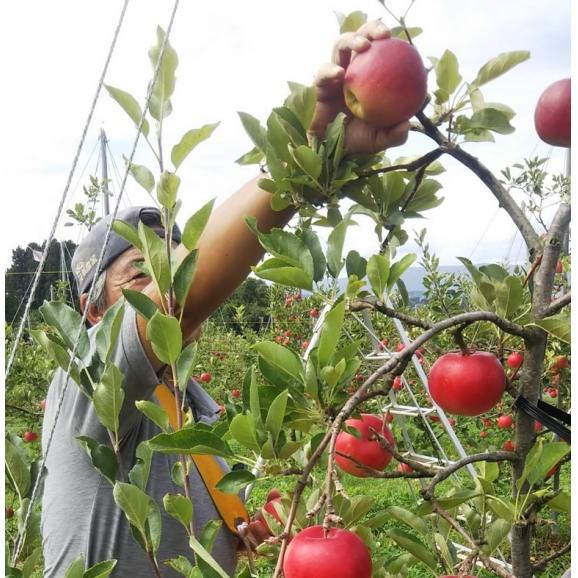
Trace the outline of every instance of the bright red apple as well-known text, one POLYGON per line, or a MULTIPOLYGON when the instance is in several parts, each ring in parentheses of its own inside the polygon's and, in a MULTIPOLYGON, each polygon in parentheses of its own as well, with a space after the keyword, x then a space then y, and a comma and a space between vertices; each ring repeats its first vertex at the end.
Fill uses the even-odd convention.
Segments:
POLYGON ((372 565, 369 550, 365 544, 358 535, 348 530, 337 528, 331 528, 325 538, 323 526, 317 525, 305 529, 296 535, 287 548, 283 564, 283 573, 285 578, 372 578, 372 565))
POLYGON ((398 391, 402 389, 403 389, 403 384, 401 376, 396 376, 393 381, 393 382, 392 386, 394 390, 398 391))
POLYGON ((316 318, 319 317, 319 310, 316 308, 312 308, 309 312, 309 316, 312 318, 316 318))
POLYGON ((511 368, 515 369, 519 368, 522 364, 524 360, 523 354, 517 351, 512 351, 514 352, 510 353, 506 360, 506 364, 511 368))
POLYGON ((512 415, 503 415, 498 418, 497 423, 498 428, 503 429, 509 428, 511 427, 513 423, 513 419, 512 415))
POLYGON ((414 472, 413 468, 407 464, 401 461, 397 467, 397 471, 401 473, 410 473, 414 472))
POLYGON ((506 379, 503 367, 495 355, 485 352, 476 352, 469 354, 464 354, 460 352, 450 352, 438 358, 431 368, 428 378, 430 395, 439 406, 450 414, 473 416, 479 415, 493 408, 501 398, 506 386, 506 379))
POLYGON ((239 398, 241 394, 239 389, 233 389, 231 392, 231 396, 234 398, 239 398))
POLYGON ((548 144, 555 146, 567 147, 571 147, 571 78, 566 78, 557 81, 548 86, 541 95, 537 103, 534 116, 535 127, 538 134, 541 139, 548 144))
POLYGON ((396 38, 373 40, 368 50, 354 54, 346 70, 344 80, 344 95, 347 106, 355 116, 373 125, 381 127, 391 127, 409 119, 421 109, 427 96, 427 73, 417 50, 409 43, 396 38))
POLYGON ((208 383, 212 380, 212 376, 211 374, 207 372, 202 372, 199 378, 199 379, 201 382, 208 383))
POLYGON ((506 440, 503 444, 502 446, 503 450, 507 451, 511 451, 511 452, 515 451, 516 447, 515 443, 511 440, 506 440))
MULTIPOLYGON (((391 460, 392 456, 387 450, 381 447, 370 428, 378 432, 387 440, 390 445, 396 445, 392 433, 383 418, 370 414, 362 414, 361 419, 347 419, 346 425, 357 430, 360 435, 359 439, 345 431, 339 432, 336 442, 336 452, 352 457, 360 463, 377 470, 384 470, 391 460)), ((369 477, 371 473, 359 466, 354 462, 346 457, 336 454, 335 462, 339 468, 357 477, 369 477)))
POLYGON ((30 431, 26 431, 23 435, 23 440, 28 443, 35 442, 38 438, 38 434, 34 432, 30 431))
POLYGON ((560 369, 564 369, 569 367, 569 362, 567 357, 563 355, 559 355, 554 358, 551 367, 551 369, 555 371, 559 371, 560 369))

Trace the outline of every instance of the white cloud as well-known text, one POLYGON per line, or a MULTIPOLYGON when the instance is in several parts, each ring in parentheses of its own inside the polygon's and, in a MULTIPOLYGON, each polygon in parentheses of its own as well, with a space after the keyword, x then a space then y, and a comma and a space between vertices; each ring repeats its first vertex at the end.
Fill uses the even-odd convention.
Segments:
MULTIPOLYGON (((264 120, 270 110, 284 99, 288 79, 310 84, 320 63, 328 60, 337 29, 333 11, 348 12, 359 8, 374 18, 385 14, 378 1, 298 1, 282 4, 261 0, 230 2, 215 0, 203 3, 181 2, 171 39, 180 59, 173 115, 166 123, 165 143, 175 143, 186 130, 209 122, 222 121, 212 139, 198 148, 183 167, 184 216, 213 196, 224 198, 253 175, 253 169, 234 166, 233 161, 251 147, 235 112, 244 110, 264 120)), ((6 267, 13 247, 46 238, 50 230, 120 11, 120 2, 74 1, 45 2, 33 1, 4 3, 2 49, 7 58, 2 100, 4 115, 2 179, 6 214, 15 215, 6 221, 3 255, 6 267)), ((472 79, 483 62, 505 50, 531 49, 533 58, 483 89, 487 100, 506 103, 517 111, 515 135, 497 138, 496 145, 472 144, 467 148, 495 171, 532 154, 549 155, 550 149, 538 140, 533 127, 532 113, 539 94, 551 82, 570 74, 570 1, 510 0, 421 2, 413 6, 407 21, 425 28, 416 43, 423 56, 440 56, 447 47, 458 55, 463 78, 472 79)), ((472 250, 483 235, 483 250, 490 258, 499 259, 515 232, 500 211, 492 223, 497 204, 484 186, 454 161, 443 160, 449 171, 443 176, 445 205, 431 212, 426 224, 432 248, 446 261, 472 250)), ((173 3, 143 0, 130 4, 106 82, 129 91, 142 102, 150 72, 147 52, 154 39, 156 25, 166 28, 173 3)), ((106 130, 121 170, 121 153, 129 154, 134 136, 132 124, 104 92, 100 98, 70 193, 69 206, 81 198, 81 174, 95 173, 96 159, 90 156, 102 125, 106 130)), ((415 135, 394 155, 423 153, 432 146, 415 135)), ((131 182, 129 194, 132 203, 149 202, 140 189, 131 182)), ((554 149, 552 166, 563 169, 563 150, 554 149)), ((408 2, 387 2, 398 14, 407 8, 408 2)), ((146 148, 140 147, 137 162, 148 162, 146 148)), ((59 227, 57 236, 70 236, 70 230, 59 227)), ((354 235, 352 241, 362 243, 365 239, 354 235)))

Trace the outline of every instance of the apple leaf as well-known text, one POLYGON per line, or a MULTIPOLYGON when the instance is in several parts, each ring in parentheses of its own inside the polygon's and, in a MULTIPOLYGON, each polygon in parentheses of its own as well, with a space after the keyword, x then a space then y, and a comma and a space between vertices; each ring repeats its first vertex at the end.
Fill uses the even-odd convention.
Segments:
POLYGON ((413 264, 417 257, 415 254, 408 254, 403 257, 398 261, 392 264, 390 268, 389 273, 387 280, 387 285, 388 291, 392 289, 394 284, 399 280, 405 271, 413 264))
POLYGON ((87 436, 78 436, 76 439, 81 443, 91 460, 93 466, 114 486, 118 466, 116 456, 113 450, 106 445, 98 443, 97 441, 87 436))
POLYGON ((140 247, 144 257, 145 264, 162 294, 166 293, 169 288, 171 280, 171 273, 164 240, 158 236, 155 230, 147 226, 141 221, 138 222, 138 232, 142 246, 140 247))
POLYGON ((112 572, 117 564, 117 560, 112 559, 97 563, 85 571, 82 578, 107 578, 112 572))
POLYGON ((122 289, 123 295, 128 303, 143 317, 149 321, 156 312, 160 311, 156 303, 146 295, 141 292, 128 289, 122 289))
POLYGON ((176 52, 170 44, 164 30, 159 25, 157 28, 157 43, 149 51, 149 58, 154 71, 157 65, 164 42, 164 49, 156 80, 154 84, 149 105, 149 111, 155 120, 160 121, 170 114, 172 110, 172 106, 169 99, 174 91, 176 81, 175 72, 178 65, 178 57, 176 52))
POLYGON ((361 11, 355 11, 347 15, 340 13, 336 12, 336 16, 340 27, 340 34, 348 32, 356 32, 361 26, 367 22, 367 14, 361 11))
POLYGON ((185 258, 181 262, 175 274, 173 287, 176 299, 183 310, 191 287, 193 283, 196 271, 198 250, 193 250, 187 254, 185 258))
POLYGON ((21 500, 27 495, 31 481, 30 472, 26 464, 15 446, 7 439, 5 441, 5 467, 8 479, 21 500))
POLYGON ((490 524, 487 528, 484 536, 487 543, 480 548, 486 554, 491 554, 502 542, 508 535, 512 527, 512 523, 503 518, 498 518, 493 521, 490 524))
POLYGON ((113 231, 118 235, 122 237, 126 240, 132 245, 142 251, 142 242, 138 234, 138 230, 128 223, 121 220, 114 220, 112 226, 113 231))
POLYGON ((148 444, 148 440, 138 444, 135 454, 136 456, 136 462, 128 474, 129 480, 133 485, 138 486, 141 490, 146 491, 147 484, 149 476, 153 453, 148 444))
POLYGON ((544 319, 536 320, 528 325, 535 325, 540 327, 556 338, 566 343, 570 344, 571 340, 571 316, 566 310, 556 315, 544 319))
POLYGON ((335 226, 328 238, 326 257, 327 259, 327 267, 330 274, 334 279, 337 279, 343 266, 342 256, 346 233, 347 228, 350 223, 347 219, 345 219, 335 226))
POLYGON ((197 560, 206 564, 210 570, 205 569, 202 575, 208 575, 208 571, 212 571, 216 578, 230 578, 229 576, 221 567, 202 544, 193 536, 189 536, 189 545, 194 552, 197 560))
POLYGON ((340 337, 345 313, 345 301, 341 300, 333 306, 330 312, 326 315, 319 339, 318 352, 318 368, 324 367, 330 363, 333 356, 340 337))
POLYGON ((162 206, 168 209, 172 209, 177 201, 177 194, 180 184, 181 179, 174 173, 164 171, 160 176, 157 186, 157 199, 162 206))
POLYGON ((258 343, 253 346, 256 351, 273 367, 280 373, 284 374, 292 380, 302 384, 304 380, 304 373, 302 361, 292 350, 276 343, 264 341, 258 343))
POLYGON ((233 457, 233 454, 227 443, 219 436, 208 431, 203 431, 199 429, 188 428, 167 434, 158 434, 149 441, 149 446, 153 451, 165 454, 205 454, 223 457, 233 457))
POLYGON ((245 414, 237 414, 230 423, 229 430, 234 439, 243 446, 259 454, 261 447, 257 439, 257 434, 254 421, 251 415, 245 414))
POLYGON ((188 219, 183 230, 181 242, 189 251, 195 249, 198 241, 207 224, 212 211, 215 199, 212 199, 188 219))
POLYGON ((406 550, 419 560, 425 564, 437 574, 438 567, 436 559, 430 551, 416 538, 407 532, 397 529, 391 529, 386 532, 400 547, 406 550))
MULTIPOLYGON (((153 173, 146 167, 142 165, 131 163, 129 170, 131 175, 139 185, 141 185, 147 192, 152 193, 155 183, 155 179, 153 173)), ((125 161, 127 160, 125 157, 125 161)))
POLYGON ((82 553, 78 558, 74 560, 65 573, 64 578, 83 578, 84 573, 85 569, 85 562, 82 553))
POLYGON ((59 301, 45 302, 39 309, 46 323, 56 330, 66 347, 71 351, 76 347, 77 356, 83 358, 89 354, 90 347, 87 330, 82 322, 82 318, 80 314, 65 303, 59 301))
POLYGON ((265 424, 265 429, 272 435, 273 443, 276 444, 280 431, 282 427, 286 409, 288 397, 288 390, 283 390, 275 399, 271 405, 270 405, 265 424))
POLYGON ((500 76, 515 66, 530 58, 530 53, 527 51, 513 51, 511 52, 503 53, 492 59, 482 66, 478 72, 476 77, 472 83, 474 86, 478 87, 500 76))
POLYGON ((124 300, 120 299, 105 312, 105 313, 98 326, 95 339, 97 352, 103 363, 107 363, 117 343, 117 340, 124 316, 124 300))
POLYGON ((156 424, 163 432, 168 433, 170 429, 169 418, 164 409, 156 403, 146 400, 137 400, 135 404, 138 410, 156 424))
POLYGON ((237 494, 247 486, 255 481, 255 476, 249 470, 236 470, 228 473, 219 481, 215 487, 222 492, 228 494, 237 494))
MULTIPOLYGON (((105 87, 109 94, 121 107, 129 116, 134 123, 137 128, 140 123, 142 115, 142 111, 138 102, 131 94, 120 89, 104 84, 105 87)), ((149 125, 147 120, 145 119, 141 131, 146 137, 149 133, 149 125)))
POLYGON ((313 279, 316 283, 322 280, 326 270, 327 264, 318 235, 312 229, 304 229, 297 232, 297 235, 307 247, 313 259, 313 279))
POLYGON ((193 517, 193 504, 189 498, 181 494, 173 494, 167 493, 163 498, 163 506, 168 514, 182 524, 188 533, 190 523, 193 517))
POLYGON ((356 250, 352 250, 347 254, 346 261, 346 271, 349 279, 354 274, 360 281, 365 277, 367 268, 367 260, 360 255, 356 250))
POLYGON ((255 146, 261 153, 265 154, 267 150, 267 132, 261 125, 258 119, 247 113, 243 112, 238 112, 242 125, 255 146))
POLYGON ((302 127, 306 132, 309 128, 313 118, 317 101, 317 92, 315 86, 307 86, 294 82, 290 82, 289 86, 291 93, 284 102, 285 107, 290 109, 296 116, 299 120, 302 127))
POLYGON ((178 320, 174 317, 165 315, 158 310, 149 321, 147 325, 147 338, 151 343, 152 348, 155 354, 161 362, 170 365, 174 363, 179 357, 182 347, 182 331, 178 320))
POLYGON ((454 53, 449 50, 445 50, 442 56, 436 63, 435 68, 437 83, 439 87, 448 97, 437 103, 440 104, 448 100, 450 95, 457 89, 463 79, 459 73, 459 68, 457 59, 454 53))
POLYGON ((122 384, 124 377, 118 368, 110 363, 107 367, 101 378, 100 382, 96 386, 92 398, 95 411, 101 422, 104 426, 114 432, 117 432, 119 428, 119 416, 125 396, 124 390, 122 384))
POLYGON ((312 291, 313 280, 310 274, 297 267, 288 266, 287 263, 279 259, 268 259, 260 265, 252 268, 255 274, 260 278, 272 281, 279 284, 291 287, 299 288, 312 291))
POLYGON ((141 534, 145 534, 145 525, 148 517, 150 497, 138 487, 131 484, 120 482, 116 482, 113 489, 113 495, 114 499, 117 504, 125 514, 129 523, 137 529, 141 534))
POLYGON ((379 300, 383 299, 384 292, 388 285, 388 281, 390 269, 390 265, 389 258, 383 255, 376 254, 371 256, 367 264, 367 277, 372 290, 374 294, 379 300))
POLYGON ((209 138, 220 123, 218 122, 211 124, 206 124, 199 128, 190 130, 184 134, 179 143, 173 147, 171 154, 171 159, 176 170, 197 145, 209 138))

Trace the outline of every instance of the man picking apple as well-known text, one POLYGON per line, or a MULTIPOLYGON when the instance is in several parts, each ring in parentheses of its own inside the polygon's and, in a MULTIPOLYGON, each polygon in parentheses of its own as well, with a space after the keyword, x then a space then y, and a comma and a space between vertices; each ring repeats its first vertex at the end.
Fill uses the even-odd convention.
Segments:
MULTIPOLYGON (((132 537, 129 525, 113 498, 111 485, 94 469, 88 456, 75 438, 86 435, 108 445, 108 434, 97 418, 92 403, 75 384, 65 382, 65 373, 59 370, 55 375, 48 393, 43 431, 43 452, 53 426, 54 433, 47 460, 41 524, 46 578, 60 578, 79 555, 83 555, 87 567, 106 559, 118 559, 111 577, 151 576, 150 560, 132 537), (63 391, 62 411, 55 426, 55 415, 63 391)), ((233 292, 263 255, 263 249, 244 221, 247 216, 256 217, 260 230, 267 232, 273 228, 285 226, 296 212, 292 207, 279 212, 270 209, 270 194, 258 188, 256 176, 214 211, 199 241, 196 275, 182 309, 181 326, 186 343, 197 339, 201 325, 233 292)), ((95 226, 78 247, 73 260, 73 269, 79 290, 81 308, 88 311, 89 338, 94 346, 96 328, 107 310, 118 301, 125 287, 141 292, 159 306, 161 299, 154 284, 137 267, 143 255, 114 232, 110 237, 101 271, 95 269, 109 222, 105 219, 95 226), (87 303, 89 289, 95 281, 97 298, 87 303)), ((154 393, 159 383, 166 383, 165 366, 157 357, 147 337, 147 320, 127 308, 112 356, 113 362, 122 371, 125 397, 120 415, 120 458, 125 475, 135 463, 138 444, 159 433, 158 427, 134 407, 137 400, 157 401, 154 393)), ((366 24, 355 33, 343 34, 335 44, 332 63, 321 67, 315 81, 318 99, 311 132, 321 138, 328 124, 342 111, 348 115, 345 145, 347 153, 372 153, 406 142, 409 126, 407 120, 390 128, 379 128, 352 116, 347 109, 343 94, 344 75, 353 54, 367 51, 374 41, 389 37, 389 31, 378 21, 366 24)), ((159 561, 186 555, 193 562, 188 537, 179 524, 161 508, 162 538, 157 555, 159 561)), ((171 474, 179 457, 154 453, 146 492, 160 504, 165 494, 178 492, 171 474)), ((191 467, 190 493, 194 506, 194 527, 198 534, 209 520, 219 518, 219 513, 198 471, 191 467)), ((218 418, 220 408, 198 383, 191 381, 186 391, 186 401, 196 420, 210 423, 218 418)), ((238 537, 223 524, 211 553, 228 574, 234 575, 238 537)), ((131 207, 118 217, 135 225, 141 220, 163 237, 159 212, 156 208, 131 207)), ((183 259, 189 252, 180 242, 180 233, 176 225, 172 233, 176 258, 183 259)), ((180 574, 162 565, 160 575, 174 578, 180 574)), ((255 543, 263 540, 263 532, 250 538, 255 543)))

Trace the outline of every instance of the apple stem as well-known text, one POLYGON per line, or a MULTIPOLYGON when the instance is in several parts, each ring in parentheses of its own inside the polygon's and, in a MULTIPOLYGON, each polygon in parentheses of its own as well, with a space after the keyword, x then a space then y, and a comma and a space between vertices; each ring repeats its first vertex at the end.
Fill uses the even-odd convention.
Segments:
POLYGON ((461 351, 463 355, 468 355, 471 353, 464 339, 463 332, 469 324, 467 323, 462 325, 455 329, 454 334, 454 338, 461 351))

